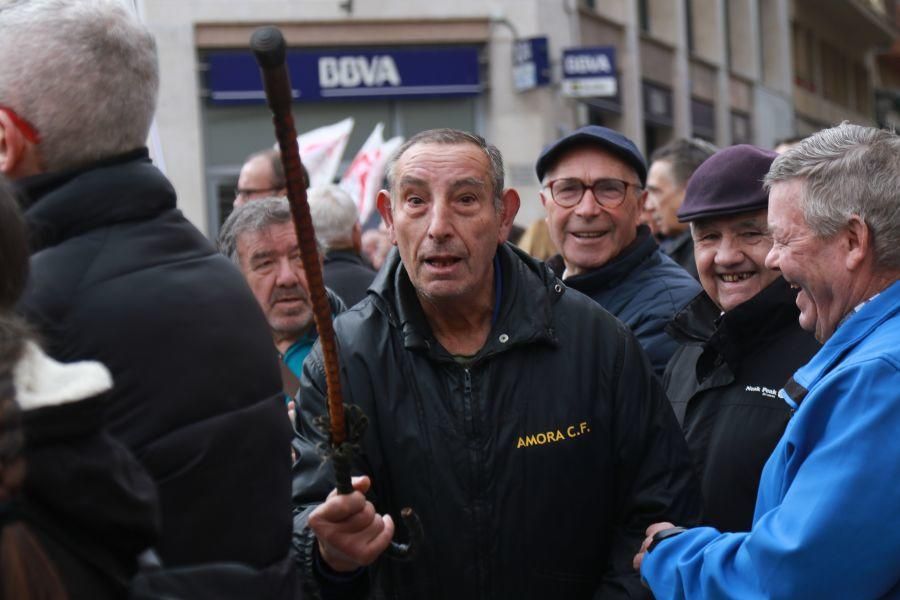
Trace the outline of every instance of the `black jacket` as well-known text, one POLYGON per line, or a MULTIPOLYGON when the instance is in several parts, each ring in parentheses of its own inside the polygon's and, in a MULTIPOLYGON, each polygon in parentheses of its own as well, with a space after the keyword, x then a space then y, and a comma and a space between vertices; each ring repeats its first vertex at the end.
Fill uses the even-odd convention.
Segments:
POLYGON ((159 525, 156 490, 152 480, 123 445, 103 430, 104 395, 90 400, 27 411, 22 415, 26 440, 25 454, 27 475, 19 512, 37 537, 60 576, 71 599, 125 598, 130 581, 137 569, 137 556, 155 543, 159 525))
POLYGON ((366 292, 375 277, 376 273, 362 258, 359 254, 350 250, 331 250, 326 253, 324 261, 323 275, 326 286, 336 294, 348 307, 356 304, 366 296, 366 292))
POLYGON ((813 336, 800 328, 794 293, 783 278, 779 278, 756 296, 720 316, 720 310, 704 292, 675 317, 668 331, 683 344, 673 357, 664 376, 664 384, 677 418, 682 425, 701 482, 704 501, 704 522, 723 531, 749 531, 756 501, 758 482, 763 466, 780 438, 791 415, 790 407, 776 395, 796 369, 806 363, 820 347, 813 336))
POLYGON ((680 266, 696 279, 699 279, 694 253, 694 245, 692 235, 689 229, 679 234, 675 237, 665 241, 661 244, 661 248, 674 262, 680 266))
POLYGON ((33 247, 30 283, 20 307, 26 318, 38 328, 50 355, 65 362, 83 359, 98 359, 112 371, 114 384, 107 413, 110 431, 129 447, 152 476, 158 488, 163 529, 157 550, 169 566, 229 560, 263 568, 285 557, 290 548, 290 426, 285 412, 276 353, 265 319, 240 273, 175 209, 175 193, 170 183, 151 163, 143 149, 79 170, 38 176, 20 181, 33 247))
MULTIPOLYGON (((599 268, 564 279, 567 285, 589 296, 630 328, 645 351, 656 373, 661 376, 668 362, 678 347, 678 343, 664 330, 667 324, 701 289, 698 283, 663 253, 646 226, 641 225, 633 242, 611 261, 599 268)), ((547 262, 557 273, 562 274, 564 265, 561 257, 554 257, 547 262)))
MULTIPOLYGON (((466 367, 455 361, 434 338, 398 254, 394 251, 374 282, 367 299, 336 318, 346 401, 360 406, 370 419, 357 467, 372 477, 376 509, 397 516, 402 507, 411 506, 420 514, 426 538, 421 554, 409 564, 380 559, 369 571, 375 597, 447 599, 649 597, 630 564, 649 524, 661 520, 691 522, 700 506, 686 448, 663 392, 633 334, 590 299, 567 288, 543 265, 508 244, 498 249, 502 278, 500 311, 485 345, 466 367)), ((322 467, 316 451, 307 449, 294 469, 295 541, 302 562, 314 544, 305 517, 334 487, 331 466, 322 467)), ((324 439, 311 420, 324 412, 324 374, 318 345, 305 363, 300 392, 299 430, 308 446, 324 439)))

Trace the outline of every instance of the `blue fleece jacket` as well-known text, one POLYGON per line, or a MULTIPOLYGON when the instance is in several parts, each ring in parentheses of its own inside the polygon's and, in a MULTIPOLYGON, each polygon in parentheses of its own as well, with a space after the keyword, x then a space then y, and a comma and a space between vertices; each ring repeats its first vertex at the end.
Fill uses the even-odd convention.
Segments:
POLYGON ((711 528, 696 528, 662 542, 643 559, 642 574, 658 600, 682 598, 796 598, 839 599, 900 598, 900 434, 900 282, 895 282, 845 321, 807 365, 799 369, 780 395, 797 410, 762 473, 752 529, 747 533, 723 533, 711 528))

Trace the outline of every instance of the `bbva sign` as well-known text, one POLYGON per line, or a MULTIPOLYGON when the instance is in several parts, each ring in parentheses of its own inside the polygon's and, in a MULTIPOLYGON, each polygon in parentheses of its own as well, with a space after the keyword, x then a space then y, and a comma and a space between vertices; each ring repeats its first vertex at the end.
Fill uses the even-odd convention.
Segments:
POLYGON ((320 88, 344 88, 394 86, 403 84, 393 56, 388 55, 361 56, 321 56, 318 61, 319 82, 320 88))

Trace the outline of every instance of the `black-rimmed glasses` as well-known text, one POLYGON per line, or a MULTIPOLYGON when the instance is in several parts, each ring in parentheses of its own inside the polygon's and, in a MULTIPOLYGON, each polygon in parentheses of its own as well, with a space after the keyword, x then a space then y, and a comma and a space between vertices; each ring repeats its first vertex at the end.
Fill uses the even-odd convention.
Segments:
POLYGON ((550 190, 551 197, 555 203, 564 208, 570 208, 576 206, 584 196, 585 190, 591 189, 596 202, 604 207, 614 208, 620 205, 625 199, 629 186, 641 190, 641 185, 613 178, 599 178, 588 185, 578 178, 561 178, 549 181, 545 187, 550 190))

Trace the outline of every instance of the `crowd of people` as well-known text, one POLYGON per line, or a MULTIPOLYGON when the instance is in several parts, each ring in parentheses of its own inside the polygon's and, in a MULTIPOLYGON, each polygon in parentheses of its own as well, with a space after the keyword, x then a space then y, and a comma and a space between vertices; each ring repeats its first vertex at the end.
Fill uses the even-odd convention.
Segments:
POLYGON ((0 6, 0 182, 0 599, 115 598, 409 598, 900 598, 900 539, 889 528, 900 514, 900 254, 900 135, 846 122, 797 141, 780 154, 746 144, 718 149, 703 140, 677 139, 646 158, 633 140, 598 124, 575 129, 534 154, 544 218, 515 245, 510 240, 522 197, 505 183, 502 153, 479 135, 449 128, 417 132, 392 155, 376 203, 383 225, 363 233, 354 201, 337 185, 311 187, 307 193, 331 315, 345 404, 357 407, 351 482, 341 494, 329 452, 326 364, 313 305, 277 151, 252 153, 241 171, 233 206, 215 246, 180 214, 173 187, 151 161, 144 145, 156 105, 158 69, 154 39, 119 0, 29 0, 0 6), (420 541, 399 520, 403 508, 413 506, 425 534, 420 541), (393 541, 416 542, 403 561, 389 550, 393 541))

